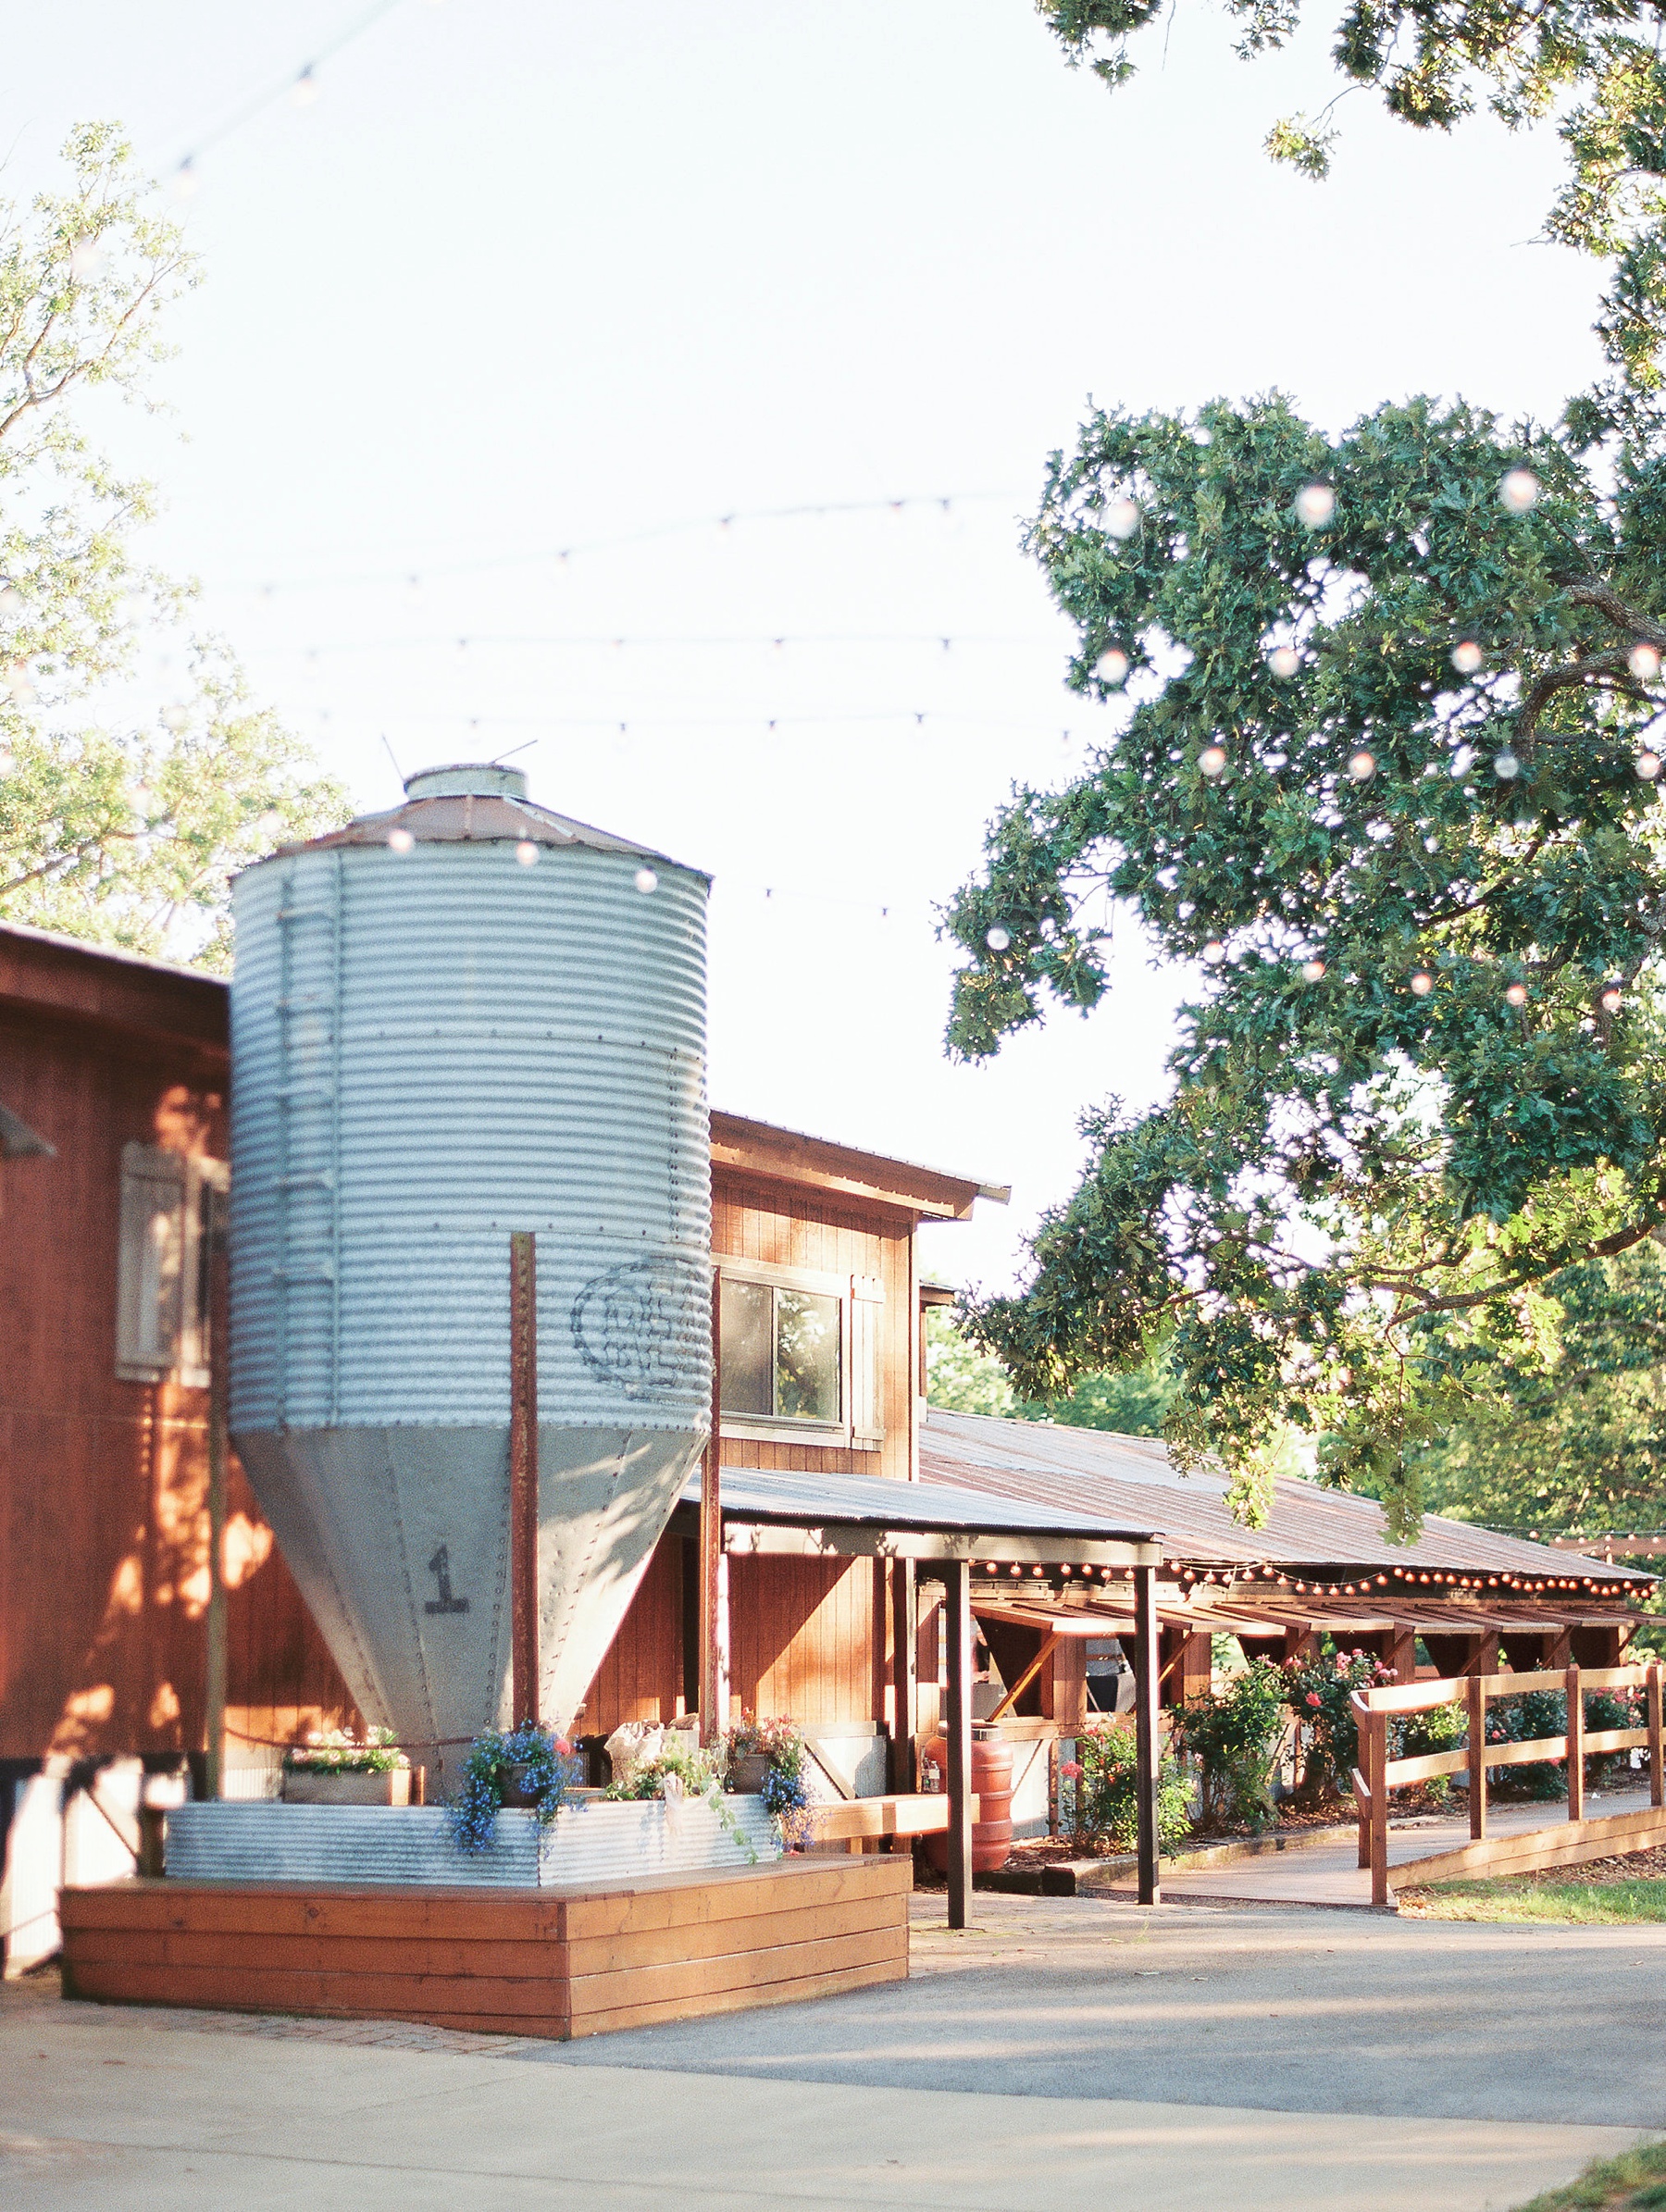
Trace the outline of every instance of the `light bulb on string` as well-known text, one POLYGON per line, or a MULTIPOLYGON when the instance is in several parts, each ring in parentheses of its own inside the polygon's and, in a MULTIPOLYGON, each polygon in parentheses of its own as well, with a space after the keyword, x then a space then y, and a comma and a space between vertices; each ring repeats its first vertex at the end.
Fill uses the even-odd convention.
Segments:
POLYGON ((516 843, 515 856, 516 861, 522 867, 530 867, 536 865, 540 857, 539 846, 530 839, 523 839, 516 843))
POLYGON ((1462 640, 1453 649, 1450 655, 1451 665, 1459 674, 1469 676, 1476 673, 1484 666, 1485 655, 1481 647, 1473 640, 1462 640))
POLYGON ((1639 778, 1648 781, 1658 778, 1661 771, 1662 763, 1660 755, 1649 749, 1645 748, 1636 754, 1634 761, 1635 771, 1639 778))
POLYGON ((1331 522, 1335 514, 1337 501, 1334 489, 1327 484, 1317 482, 1307 485, 1299 494, 1296 501, 1297 515, 1303 527, 1312 531, 1324 528, 1331 522))
POLYGON ((1127 653, 1113 646, 1101 653, 1095 665, 1095 673, 1100 680, 1113 687, 1121 685, 1127 675, 1129 664, 1127 653))
POLYGON ((387 842, 389 849, 397 855, 406 855, 412 851, 416 840, 412 833, 403 826, 396 826, 388 833, 387 842))
POLYGON ((654 871, 645 866, 636 871, 633 879, 634 887, 640 895, 651 895, 658 889, 659 879, 654 871))
POLYGON ((1518 756, 1507 747, 1496 755, 1492 764, 1495 774, 1500 780, 1511 781, 1521 774, 1522 764, 1518 756))
POLYGON ((1603 1010, 1610 1014, 1618 1011, 1622 1001, 1622 988, 1617 984, 1611 984, 1603 990, 1600 999, 1600 1004, 1603 1010))
POLYGON ((320 89, 315 75, 313 66, 309 63, 303 69, 291 89, 291 102, 298 107, 312 105, 318 97, 320 89))
POLYGON ((1351 755, 1348 763, 1347 771, 1349 779, 1357 783, 1362 783, 1371 779, 1376 772, 1376 763, 1374 756, 1367 751, 1361 749, 1351 755))
POLYGON ((1500 479, 1498 490, 1500 502, 1511 514, 1524 514, 1536 504, 1542 490, 1539 478, 1527 467, 1516 467, 1508 471, 1500 479))
POLYGON ((1203 946, 1201 955, 1204 962, 1212 965, 1220 965, 1225 960, 1226 956, 1225 945, 1219 939, 1212 939, 1203 946))
POLYGON ((1321 959, 1314 957, 1302 963, 1300 973, 1303 981, 1309 984, 1315 984, 1322 979, 1325 972, 1325 963, 1321 959))
POLYGON ((1527 1002, 1528 991, 1525 984, 1518 981, 1508 986, 1504 994, 1507 1002, 1513 1007, 1520 1008, 1527 1002))
POLYGON ((1132 498, 1123 496, 1113 502, 1106 512, 1105 526, 1108 534, 1119 541, 1126 541, 1138 529, 1141 518, 1139 506, 1132 498))
POLYGON ((1201 775, 1210 778, 1216 778, 1223 775, 1227 764, 1227 755, 1224 746, 1213 744, 1205 748, 1199 756, 1198 765, 1201 775))
POLYGON ((1012 941, 1011 933, 1002 926, 995 925, 985 930, 984 940, 987 948, 997 953, 1004 952, 1010 946, 1012 941))
POLYGON ((1410 988, 1414 994, 1422 997, 1429 995, 1435 988, 1435 977, 1426 970, 1419 969, 1412 974, 1410 979, 1410 988))
POLYGON ((190 709, 182 702, 175 702, 164 708, 161 717, 165 727, 173 734, 180 734, 190 726, 190 709))
POLYGON ((1660 652, 1653 645, 1644 640, 1634 645, 1628 656, 1628 665, 1631 675, 1639 681, 1647 682, 1655 680, 1660 676, 1662 664, 1660 652))
POLYGON ((178 201, 187 200, 196 193, 200 180, 195 169, 193 157, 187 156, 179 165, 170 182, 170 191, 178 201))
POLYGON ((78 282, 89 282, 103 273, 106 264, 106 255, 98 241, 91 236, 79 239, 69 253, 68 264, 70 276, 78 282))
POLYGON ((1295 649, 1289 646, 1281 646, 1273 650, 1267 656, 1267 664, 1271 673, 1276 679, 1287 680, 1296 676, 1299 664, 1299 658, 1295 649))

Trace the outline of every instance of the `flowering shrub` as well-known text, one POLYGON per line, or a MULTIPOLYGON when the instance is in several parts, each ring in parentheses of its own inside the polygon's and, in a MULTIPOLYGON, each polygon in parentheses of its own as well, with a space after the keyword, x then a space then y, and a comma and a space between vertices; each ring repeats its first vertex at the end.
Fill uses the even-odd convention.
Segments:
POLYGON ((363 1739, 355 1739, 350 1732, 340 1730, 311 1734, 305 1745, 287 1748, 282 1758, 284 1772, 313 1773, 384 1773, 407 1767, 408 1760, 399 1748, 394 1732, 387 1727, 370 1727, 363 1739))
POLYGON ((1175 1739, 1199 1764, 1201 1784, 1200 1826, 1236 1825, 1260 1831, 1273 1821, 1272 1782, 1277 1746, 1284 1728, 1287 1692, 1284 1668, 1267 1659, 1255 1659, 1219 1694, 1207 1692, 1187 1701, 1175 1715, 1175 1739))
MULTIPOLYGON (((1137 1847, 1138 1814, 1136 1729, 1132 1724, 1107 1720, 1077 1735, 1079 1760, 1066 1761, 1060 1771, 1074 1783, 1075 1828, 1080 1833, 1125 1851, 1137 1847)), ((1185 1839, 1190 1828, 1190 1792, 1177 1761, 1166 1753, 1159 1763, 1157 1822, 1160 1845, 1168 1848, 1185 1839)))
POLYGON ((785 1845, 800 1847, 811 1839, 814 1824, 803 1776, 805 1747, 802 1734, 788 1718, 757 1719, 743 1712, 726 1737, 726 1771, 733 1760, 751 1754, 763 1757, 767 1763, 762 1789, 763 1799, 785 1845))
POLYGON ((505 1782, 515 1775, 522 1791, 532 1797, 538 1828, 547 1831, 568 1795, 572 1746, 545 1729, 528 1722, 511 1733, 488 1730, 476 1738, 465 1764, 459 1793, 448 1807, 454 1838, 459 1849, 472 1854, 486 1850, 494 1841, 496 1815, 502 1807, 505 1782))
POLYGON ((1305 1757, 1299 1795, 1307 1802, 1315 1802, 1351 1788, 1351 1771, 1358 1759, 1358 1736, 1350 1702, 1353 1693, 1393 1679, 1392 1671, 1372 1654, 1359 1649, 1285 1661, 1285 1702, 1297 1719, 1305 1757))

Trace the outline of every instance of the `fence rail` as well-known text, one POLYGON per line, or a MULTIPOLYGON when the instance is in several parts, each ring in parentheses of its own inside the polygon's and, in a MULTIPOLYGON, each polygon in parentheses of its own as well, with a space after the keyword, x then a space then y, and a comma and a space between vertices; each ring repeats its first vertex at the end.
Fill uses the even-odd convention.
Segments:
POLYGON ((1389 1794, 1396 1788, 1449 1774, 1467 1774, 1471 1840, 1482 1843, 1487 1836, 1487 1770, 1522 1763, 1567 1763, 1569 1822, 1584 1820, 1584 1760, 1589 1756, 1647 1747, 1651 1807, 1666 1805, 1666 1762, 1662 1756, 1662 1662, 1655 1660, 1631 1666, 1468 1676, 1391 1685, 1351 1695, 1362 1763, 1352 1775, 1359 1815, 1359 1864, 1371 1870, 1373 1904, 1381 1907, 1388 1903, 1387 1833, 1389 1794), (1560 1691, 1566 1696, 1566 1734, 1525 1742, 1487 1744, 1486 1736, 1488 1703, 1532 1691, 1560 1691), (1390 1719, 1455 1706, 1466 1708, 1468 1743, 1457 1749, 1391 1759, 1387 1756, 1390 1719), (1586 1731, 1583 1699, 1589 1694, 1623 1689, 1643 1690, 1647 1703, 1646 1726, 1586 1731))

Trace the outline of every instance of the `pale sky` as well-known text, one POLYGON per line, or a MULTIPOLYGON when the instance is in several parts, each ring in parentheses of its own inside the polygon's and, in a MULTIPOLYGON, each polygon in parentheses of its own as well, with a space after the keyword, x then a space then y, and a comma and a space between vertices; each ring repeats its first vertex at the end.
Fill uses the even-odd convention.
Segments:
POLYGON ((1330 96, 1325 15, 1294 55, 1239 65, 1222 18, 1191 0, 1136 47, 1142 75, 1118 95, 1067 68, 1026 0, 400 0, 318 68, 309 104, 282 95, 216 135, 371 12, 366 1, 0 0, 7 189, 24 196, 56 177, 55 149, 75 119, 118 117, 158 176, 202 146, 185 217, 207 280, 176 318, 168 421, 126 412, 100 423, 118 459, 160 478, 168 505, 149 551, 202 583, 202 621, 230 638, 258 688, 369 808, 397 797, 395 769, 520 751, 536 798, 713 871, 712 1094, 731 1110, 1006 1182, 1014 1205, 932 1236, 927 1261, 952 1280, 1009 1281, 1023 1231, 1075 1182, 1077 1112, 1112 1090, 1137 1105, 1159 1096, 1179 974, 1154 972, 1125 925, 1109 1003, 1088 1022, 1063 1016, 976 1070, 941 1054, 950 966, 932 913, 976 864, 984 823, 1014 779, 1057 779, 1112 723, 1062 688, 1069 636, 1017 544, 1051 448, 1069 442, 1087 404, 1170 407, 1281 387, 1326 426, 1419 389, 1548 417, 1594 370, 1595 267, 1534 240, 1559 174, 1556 146, 1474 123, 1450 140, 1416 137, 1350 98, 1337 180, 1320 188, 1272 168, 1259 148, 1274 116, 1330 96))

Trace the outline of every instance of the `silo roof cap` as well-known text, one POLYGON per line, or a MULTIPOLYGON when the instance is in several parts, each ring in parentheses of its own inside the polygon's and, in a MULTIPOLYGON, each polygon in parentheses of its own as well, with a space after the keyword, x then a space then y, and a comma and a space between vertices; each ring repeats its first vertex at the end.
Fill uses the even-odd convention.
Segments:
POLYGON ((710 883, 709 872, 689 866, 658 851, 558 814, 529 800, 523 770, 486 763, 452 764, 421 771, 405 779, 405 800, 398 808, 356 818, 342 828, 298 844, 280 847, 281 852, 386 843, 392 832, 404 828, 416 842, 530 842, 552 847, 580 846, 675 868, 710 883))

